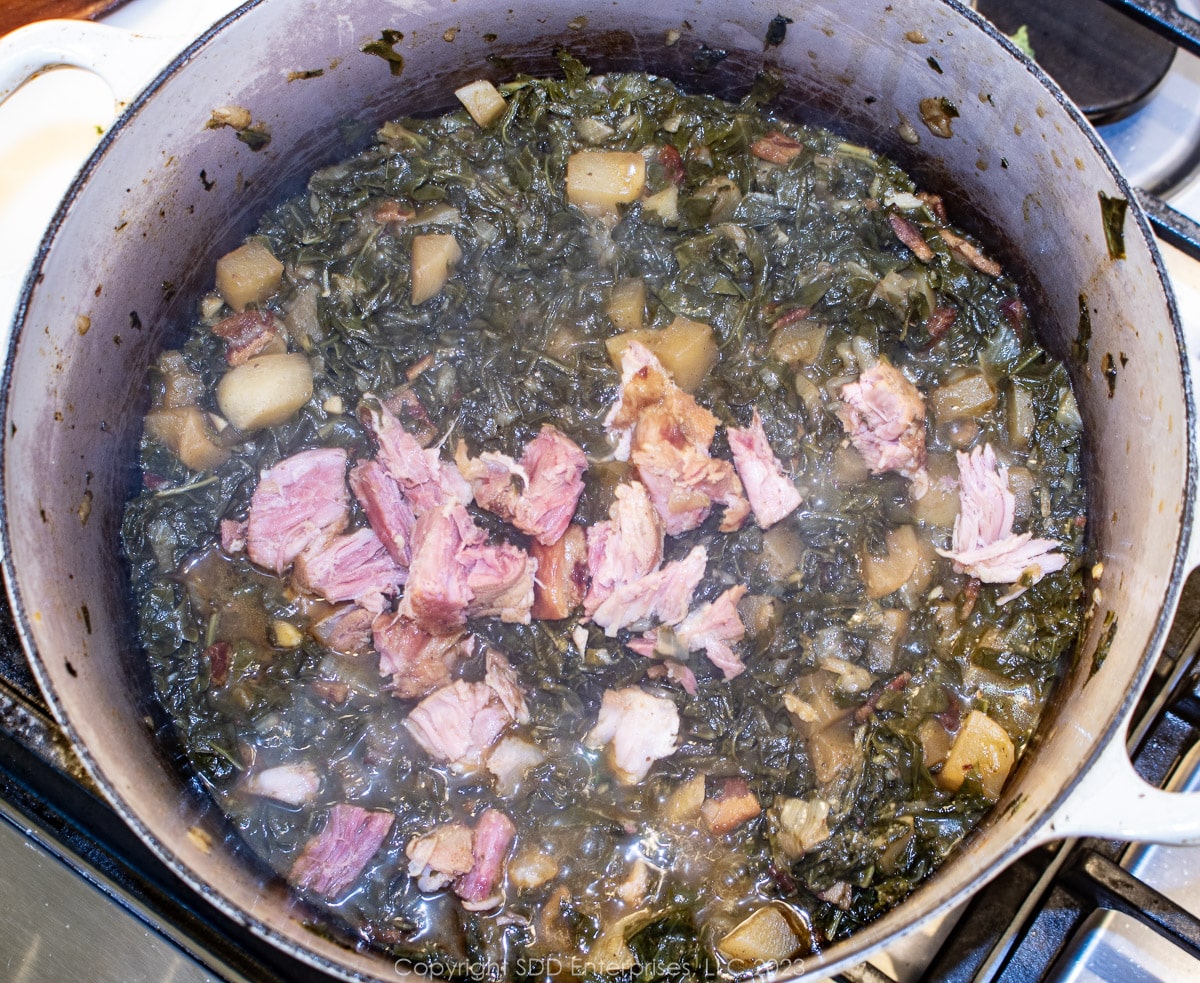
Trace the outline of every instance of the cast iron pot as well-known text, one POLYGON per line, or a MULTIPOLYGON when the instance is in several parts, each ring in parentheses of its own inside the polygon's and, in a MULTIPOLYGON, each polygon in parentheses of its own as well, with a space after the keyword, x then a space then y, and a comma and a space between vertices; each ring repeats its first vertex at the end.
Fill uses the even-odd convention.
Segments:
POLYGON ((563 44, 597 71, 642 68, 723 95, 744 93, 757 71, 768 66, 788 81, 782 100, 796 118, 835 125, 850 138, 889 152, 946 201, 953 221, 988 232, 989 245, 1024 282, 1048 348, 1069 362, 1087 429, 1091 542, 1103 567, 1085 643, 996 808, 948 861, 906 901, 852 938, 788 969, 788 976, 824 975, 854 963, 962 899, 1021 853, 1051 839, 1086 833, 1187 842, 1200 839, 1200 813, 1189 800, 1148 789, 1136 780, 1124 749, 1129 714, 1163 643, 1183 577, 1197 562, 1189 552, 1196 479, 1191 375, 1171 294, 1144 216, 1132 202, 1124 227, 1125 259, 1114 259, 1106 246, 1099 195, 1131 200, 1131 191, 1082 117, 1042 74, 969 10, 950 0, 707 0, 680 8, 640 0, 424 3, 419 0, 258 0, 224 20, 189 48, 133 102, 96 151, 59 210, 23 292, 3 381, 3 531, 5 573, 16 618, 40 685, 87 767, 119 813, 169 866, 220 909, 282 948, 345 979, 394 978, 392 962, 309 930, 314 913, 247 857, 211 802, 193 786, 156 732, 149 678, 136 645, 117 529, 131 480, 148 364, 211 281, 214 260, 250 230, 264 207, 297 188, 312 169, 348 154, 342 135, 397 115, 451 106, 453 89, 473 79, 556 72, 553 50, 563 44), (230 131, 205 128, 214 106, 245 105, 270 130, 270 146, 254 152, 230 131), (928 98, 953 103, 952 136, 939 136, 923 123, 920 102, 928 98), (389 60, 359 50, 387 28, 404 33, 389 60), (1091 324, 1090 343, 1078 338, 1084 306, 1091 324))

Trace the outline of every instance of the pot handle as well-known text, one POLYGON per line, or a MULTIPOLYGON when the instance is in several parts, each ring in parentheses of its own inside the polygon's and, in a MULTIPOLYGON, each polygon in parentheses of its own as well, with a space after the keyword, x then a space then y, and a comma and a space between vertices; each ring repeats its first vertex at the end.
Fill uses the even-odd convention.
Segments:
POLYGON ((1200 845, 1200 792, 1170 792, 1154 787, 1143 780, 1133 768, 1124 740, 1110 742, 1057 811, 1040 830, 1039 842, 1088 837, 1126 841, 1138 841, 1177 845, 1200 845))
POLYGON ((120 113, 179 49, 178 41, 138 34, 118 28, 85 21, 67 20, 47 20, 33 23, 12 32, 0 40, 0 102, 4 101, 25 83, 44 71, 59 67, 75 67, 91 72, 101 78, 111 89, 116 100, 115 113, 120 113))

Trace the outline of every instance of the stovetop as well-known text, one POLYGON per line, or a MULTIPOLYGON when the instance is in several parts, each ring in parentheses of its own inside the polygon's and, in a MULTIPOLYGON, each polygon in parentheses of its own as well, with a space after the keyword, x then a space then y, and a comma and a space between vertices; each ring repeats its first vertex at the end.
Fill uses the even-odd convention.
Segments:
MULTIPOLYGON (((0 927, 0 976, 28 981, 86 979, 99 983, 151 981, 320 981, 329 979, 250 935, 198 897, 163 866, 104 804, 50 716, 27 666, 7 607, 0 603, 0 927)), ((1039 980, 1121 983, 1200 979, 1200 920, 1188 912, 1200 913, 1200 850, 1085 841, 1053 844, 1023 857, 954 915, 905 940, 876 959, 837 978, 852 983, 929 980, 1018 983, 1039 980)), ((0 108, 0 314, 6 314, 59 196, 113 117, 112 96, 100 81, 75 70, 41 75, 0 108)), ((1163 195, 1186 215, 1200 216, 1200 56, 1200 30, 1192 29, 1165 80, 1137 113, 1101 126, 1101 133, 1137 185, 1163 195)), ((1190 579, 1163 655, 1138 712, 1131 742, 1137 769, 1149 782, 1173 789, 1200 789, 1200 581, 1190 579)), ((233 8, 236 0, 132 0, 104 19, 113 26, 179 38, 177 49, 233 8)), ((1164 234, 1187 251, 1163 248, 1189 335, 1200 340, 1200 228, 1169 214, 1175 226, 1164 234)), ((1162 0, 1141 0, 1139 18, 1171 23, 1176 9, 1162 0)), ((1178 7, 1194 14, 1200 0, 1182 0, 1178 7)), ((1114 8, 1127 8, 1135 0, 1103 0, 1114 8)))

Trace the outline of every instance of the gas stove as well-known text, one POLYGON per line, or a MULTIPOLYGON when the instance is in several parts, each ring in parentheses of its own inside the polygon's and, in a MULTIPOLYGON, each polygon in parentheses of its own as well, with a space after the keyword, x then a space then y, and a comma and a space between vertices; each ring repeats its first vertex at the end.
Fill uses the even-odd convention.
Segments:
MULTIPOLYGON (((52 720, 23 656, 7 606, 0 605, 0 923, 0 962, 6 978, 32 982, 80 978, 95 981, 320 981, 328 978, 258 940, 203 901, 161 865, 102 801, 52 720)), ((1054 843, 1022 858, 962 908, 837 979, 853 983, 1080 981, 1118 983, 1200 979, 1200 850, 1093 841, 1054 843)), ((1079 103, 1095 111, 1099 131, 1138 188, 1164 240, 1163 250, 1188 335, 1200 345, 1200 157, 1200 25, 1181 16, 1200 12, 1200 0, 1085 0, 1076 1, 1073 30, 1088 36, 1089 44, 1076 44, 1062 24, 1072 16, 1061 4, 981 1, 979 7, 1011 31, 1028 10, 1032 45, 1079 103), (1098 45, 1100 12, 1126 44, 1118 84, 1096 87, 1093 73, 1057 60, 1064 51, 1098 45), (1131 25, 1148 25, 1140 37, 1131 25)), ((1 342, 25 272, 63 191, 116 114, 113 95, 102 81, 80 70, 45 72, 0 106, 0 326, 1 342)), ((1200 580, 1199 575, 1186 584, 1175 626, 1137 713, 1129 744, 1138 772, 1151 783, 1177 790, 1200 789, 1200 580)), ((163 38, 161 62, 238 5, 236 0, 133 0, 103 18, 107 25, 163 38)))

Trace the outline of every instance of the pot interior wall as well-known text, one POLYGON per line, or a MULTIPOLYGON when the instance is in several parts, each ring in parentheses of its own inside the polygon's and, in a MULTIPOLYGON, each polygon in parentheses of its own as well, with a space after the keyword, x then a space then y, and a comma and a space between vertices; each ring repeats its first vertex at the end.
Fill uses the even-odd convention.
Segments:
POLYGON ((799 118, 832 123, 849 137, 889 151, 950 200, 952 220, 988 233, 991 249, 1019 270, 1038 306, 1044 341, 1071 362, 1091 440, 1091 529, 1098 558, 1103 558, 1102 603, 1054 714, 984 829, 902 908, 809 964, 812 971, 851 959, 971 886, 1028 837, 1112 727, 1174 602, 1174 573, 1188 472, 1185 398, 1175 324, 1144 229, 1126 222, 1126 260, 1112 260, 1106 251, 1098 194, 1125 195, 1086 134, 1026 68, 947 2, 713 2, 690 6, 685 20, 663 6, 622 0, 594 6, 550 2, 426 4, 313 0, 305 5, 265 2, 252 6, 183 58, 179 67, 106 141, 55 229, 19 326, 6 389, 4 493, 14 600, 47 694, 120 811, 205 893, 263 934, 364 974, 394 975, 389 961, 350 952, 304 928, 309 912, 289 902, 286 890, 241 858, 205 797, 192 789, 148 720, 148 682, 132 638, 117 528, 132 472, 146 366, 211 282, 213 261, 252 228, 257 214, 391 115, 445 109, 455 87, 473 79, 556 72, 553 50, 563 44, 597 70, 641 68, 672 76, 692 87, 741 96, 759 69, 770 68, 788 80, 783 98, 799 118), (255 153, 230 130, 206 129, 212 108, 244 104, 271 134, 269 146, 255 153), (958 109, 951 138, 936 137, 921 121, 920 100, 945 97, 958 109), (385 29, 401 31, 402 72, 359 48, 385 29), (765 44, 768 23, 781 12, 792 19, 781 45, 765 44), (1090 312, 1091 338, 1085 357, 1077 343, 1081 304, 1090 312), (1093 658, 1101 635, 1107 639, 1107 659, 1093 658))

